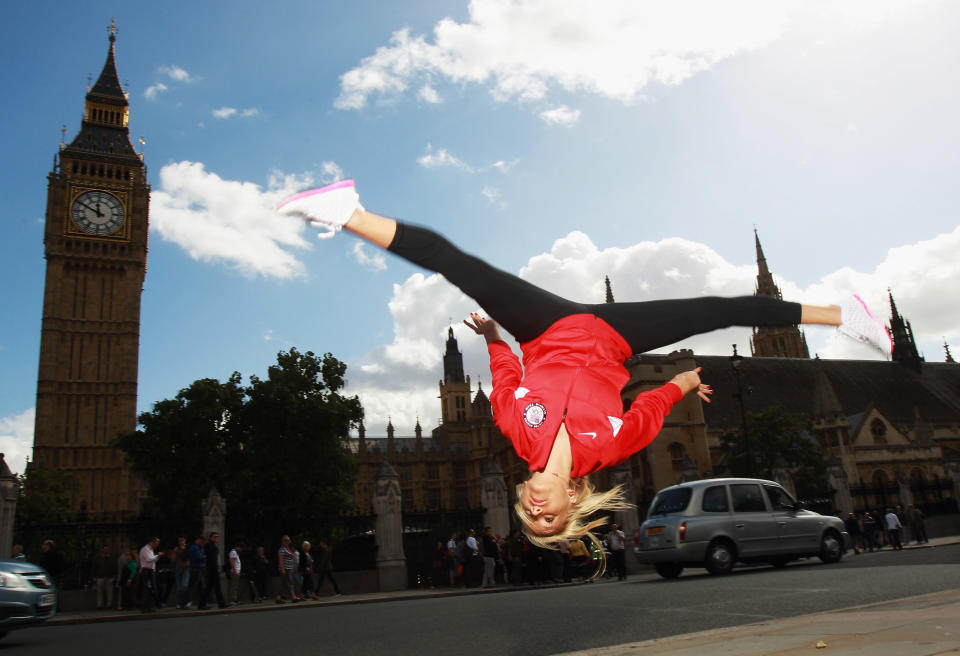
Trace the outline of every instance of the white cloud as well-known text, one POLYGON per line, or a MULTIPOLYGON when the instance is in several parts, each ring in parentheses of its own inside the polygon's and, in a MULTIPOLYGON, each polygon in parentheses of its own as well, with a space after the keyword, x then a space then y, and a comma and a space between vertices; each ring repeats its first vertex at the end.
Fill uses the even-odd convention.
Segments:
POLYGON ((664 3, 643 3, 632 0, 607 0, 601 7, 567 0, 471 0, 468 22, 460 23, 446 17, 434 26, 432 38, 411 34, 407 28, 394 32, 388 45, 383 46, 341 76, 341 92, 334 105, 342 109, 362 109, 371 96, 400 95, 424 78, 458 84, 473 83, 487 85, 494 100, 543 100, 552 88, 591 93, 625 102, 635 100, 650 83, 676 85, 727 58, 765 46, 780 36, 793 2, 769 2, 765 0, 742 0, 719 3, 708 0, 693 0, 664 3))
POLYGON ((418 93, 418 97, 420 100, 429 104, 438 104, 443 102, 437 91, 429 85, 423 85, 418 93))
POLYGON ((566 104, 558 107, 540 112, 539 116, 547 125, 558 125, 566 127, 571 127, 579 121, 581 114, 580 110, 571 110, 566 104))
POLYGON ((377 252, 371 255, 367 252, 366 245, 361 241, 356 241, 351 249, 351 253, 355 260, 364 267, 373 271, 382 271, 387 269, 386 260, 382 252, 377 252))
POLYGON ((312 248, 302 235, 306 225, 297 218, 278 214, 274 208, 284 198, 299 190, 317 184, 310 173, 298 176, 275 172, 270 176, 266 190, 254 183, 222 179, 214 173, 206 171, 202 163, 184 161, 163 166, 159 174, 160 184, 151 194, 151 227, 165 239, 180 245, 193 259, 226 263, 245 274, 288 278, 303 275, 305 268, 292 251, 312 248))
POLYGON ((176 65, 172 65, 170 66, 161 66, 158 70, 159 73, 166 75, 172 80, 184 83, 191 83, 197 81, 198 78, 192 76, 184 69, 176 65))
POLYGON ((508 161, 500 160, 490 165, 490 167, 495 169, 499 171, 504 174, 507 174, 518 162, 518 160, 508 161))
POLYGON ((33 443, 35 416, 35 409, 31 408, 17 415, 0 418, 0 453, 4 453, 4 459, 12 472, 22 474, 25 470, 27 458, 31 452, 33 443))
POLYGON ((484 186, 481 191, 481 193, 487 200, 490 205, 494 205, 501 209, 505 209, 508 205, 503 201, 501 199, 501 193, 498 188, 490 186, 484 186))
POLYGON ((249 118, 259 115, 260 110, 256 108, 251 108, 240 110, 229 106, 225 106, 218 109, 212 110, 212 115, 218 119, 225 119, 237 116, 249 118))
POLYGON ((331 184, 339 181, 343 179, 344 175, 342 168, 335 162, 331 161, 323 161, 320 166, 320 177, 323 184, 331 184))
MULTIPOLYGON (((438 418, 437 381, 442 374, 442 351, 451 321, 475 392, 478 378, 484 382, 484 390, 490 392, 488 363, 484 342, 459 322, 478 305, 438 275, 415 274, 396 286, 389 305, 395 332, 391 343, 377 347, 348 369, 351 393, 359 393, 364 404, 368 434, 382 436, 388 415, 401 435, 411 434, 417 415, 428 432, 438 418)), ((751 295, 755 289, 756 265, 752 260, 743 265, 730 263, 706 245, 681 239, 645 242, 619 248, 598 249, 584 232, 573 232, 555 242, 549 251, 531 257, 519 276, 555 293, 579 302, 596 303, 605 299, 604 276, 609 276, 617 302, 716 295, 723 296, 751 295)), ((829 273, 814 284, 802 288, 785 279, 776 279, 786 299, 815 304, 836 304, 854 292, 862 295, 878 316, 890 319, 886 288, 891 286, 900 311, 911 321, 919 343, 930 360, 943 360, 942 338, 960 343, 960 309, 944 300, 943 290, 960 287, 960 265, 954 255, 960 247, 960 226, 954 232, 892 250, 871 273, 844 269, 829 273)), ((839 335, 830 327, 804 326, 811 352, 826 358, 876 359, 880 356, 867 347, 839 335)), ((750 328, 730 328, 698 336, 661 349, 691 348, 698 354, 729 355, 734 342, 742 353, 749 353, 750 328)))
POLYGON ((273 339, 273 330, 269 329, 264 335, 263 337, 265 341, 272 341, 273 339))
POLYGON ((469 165, 455 156, 450 154, 444 147, 434 151, 432 144, 427 143, 426 150, 424 155, 417 159, 417 163, 424 168, 449 167, 457 168, 469 172, 473 172, 473 168, 469 165))
POLYGON ((160 82, 155 84, 148 87, 144 93, 145 98, 148 100, 155 100, 158 95, 168 90, 168 87, 164 84, 160 82))

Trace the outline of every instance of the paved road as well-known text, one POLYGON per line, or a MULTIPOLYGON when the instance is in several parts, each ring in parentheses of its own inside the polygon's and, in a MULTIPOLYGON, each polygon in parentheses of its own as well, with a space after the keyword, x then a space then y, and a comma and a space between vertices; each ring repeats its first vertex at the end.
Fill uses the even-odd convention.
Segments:
POLYGON ((960 544, 934 548, 847 556, 842 563, 827 566, 811 560, 779 570, 767 567, 738 570, 728 577, 713 577, 693 570, 673 582, 653 576, 634 577, 624 584, 611 581, 543 589, 524 589, 514 592, 372 604, 292 608, 276 612, 197 615, 159 620, 39 627, 12 633, 0 643, 0 653, 102 655, 107 644, 110 652, 142 655, 183 653, 244 655, 249 654, 387 654, 394 656, 473 652, 535 656, 616 644, 823 611, 920 594, 960 588, 960 544))

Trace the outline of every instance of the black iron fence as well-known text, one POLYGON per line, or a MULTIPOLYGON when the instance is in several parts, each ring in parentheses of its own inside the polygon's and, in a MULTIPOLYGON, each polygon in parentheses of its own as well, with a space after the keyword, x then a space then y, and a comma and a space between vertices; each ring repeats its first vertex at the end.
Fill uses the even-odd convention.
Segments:
MULTIPOLYGON (((927 517, 958 512, 957 500, 953 498, 953 482, 935 476, 933 480, 912 479, 910 486, 912 505, 921 509, 927 517)), ((908 504, 900 495, 900 488, 898 484, 886 484, 878 480, 872 485, 868 485, 861 481, 861 485, 849 487, 857 513, 867 510, 884 510, 889 507, 901 506, 905 508, 908 504)))
MULTIPOLYGON (((62 562, 61 584, 64 589, 82 588, 92 581, 92 564, 106 544, 116 558, 124 548, 140 549, 151 537, 160 537, 159 550, 164 551, 176 546, 178 536, 185 536, 189 543, 204 530, 201 520, 140 519, 119 523, 101 523, 79 522, 51 525, 16 526, 14 543, 23 545, 28 561, 39 563, 43 556, 41 545, 46 540, 53 539, 62 562)), ((323 538, 332 548, 333 568, 337 571, 367 570, 376 568, 375 516, 371 514, 344 514, 254 520, 228 516, 222 541, 226 550, 243 541, 248 549, 264 548, 268 561, 275 568, 282 535, 289 535, 296 546, 307 540, 316 545, 323 538)), ((462 533, 473 527, 479 533, 483 526, 483 509, 411 513, 403 514, 404 548, 411 588, 428 583, 432 577, 437 540, 445 543, 453 532, 462 533)))

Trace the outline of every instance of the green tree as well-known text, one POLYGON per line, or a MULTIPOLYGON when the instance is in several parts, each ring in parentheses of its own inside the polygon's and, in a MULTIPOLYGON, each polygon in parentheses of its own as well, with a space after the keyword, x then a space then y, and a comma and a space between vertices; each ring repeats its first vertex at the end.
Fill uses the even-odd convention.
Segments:
POLYGON ((144 503, 144 514, 148 517, 186 518, 199 515, 200 502, 215 485, 223 494, 231 473, 231 465, 237 461, 240 444, 238 440, 237 418, 241 414, 244 395, 240 374, 234 372, 226 382, 210 379, 199 379, 178 393, 176 397, 155 403, 152 410, 137 417, 142 430, 121 435, 115 442, 125 453, 134 470, 140 474, 149 488, 149 494, 144 503))
POLYGON ((79 491, 79 483, 74 474, 60 470, 42 469, 30 466, 25 474, 16 476, 16 483, 18 487, 18 498, 15 521, 18 528, 27 526, 61 524, 75 521, 76 515, 72 508, 71 498, 79 491))
POLYGON ((238 485, 242 485, 247 516, 256 519, 275 517, 278 509, 289 509, 292 501, 299 516, 315 516, 347 508, 351 503, 354 479, 354 461, 347 444, 348 430, 362 420, 362 408, 357 398, 340 395, 347 366, 328 353, 320 359, 310 352, 302 354, 293 349, 278 355, 278 365, 269 367, 266 380, 252 375, 243 416, 245 458, 252 464, 238 470, 238 485))
POLYGON ((363 418, 359 399, 340 395, 347 366, 328 353, 319 358, 310 351, 302 354, 293 348, 277 355, 277 364, 269 367, 266 380, 253 375, 245 388, 236 371, 226 383, 211 379, 197 380, 174 398, 155 403, 152 411, 139 415, 141 430, 121 436, 116 442, 150 489, 144 513, 156 518, 190 518, 198 516, 200 503, 213 485, 227 499, 231 515, 252 519, 277 519, 293 512, 300 516, 345 509, 349 505, 353 483, 353 461, 347 445, 348 430, 363 418))
POLYGON ((736 476, 746 476, 773 479, 774 469, 784 467, 791 472, 799 497, 806 498, 818 497, 828 491, 826 466, 813 435, 813 424, 803 413, 792 413, 782 406, 775 405, 756 413, 747 413, 747 432, 750 445, 744 440, 742 431, 728 432, 721 436, 722 445, 727 455, 727 460, 731 473, 736 476), (752 454, 753 466, 749 459, 752 454))

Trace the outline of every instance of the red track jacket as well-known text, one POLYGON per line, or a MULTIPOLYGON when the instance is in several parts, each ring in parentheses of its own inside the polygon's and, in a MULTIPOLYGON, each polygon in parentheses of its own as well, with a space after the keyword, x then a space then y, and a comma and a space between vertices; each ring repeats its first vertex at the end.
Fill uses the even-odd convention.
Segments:
POLYGON ((683 396, 679 387, 673 383, 639 394, 625 414, 619 392, 630 378, 622 362, 632 355, 629 345, 609 324, 594 315, 578 314, 563 318, 534 340, 521 344, 526 376, 518 358, 504 341, 497 341, 488 345, 493 387, 490 397, 496 425, 511 441, 518 455, 528 462, 531 471, 543 470, 562 422, 570 436, 573 459, 572 476, 580 477, 619 463, 646 446, 656 437, 668 412, 683 396))

